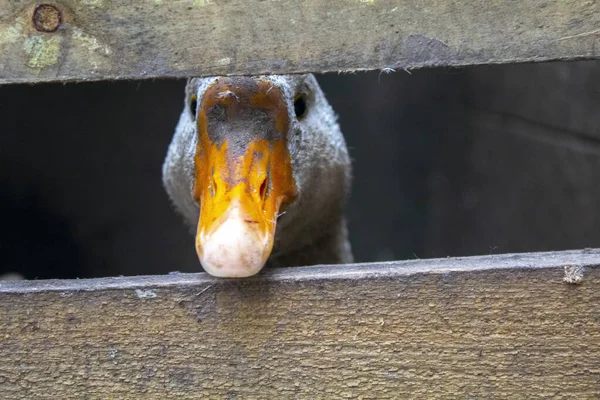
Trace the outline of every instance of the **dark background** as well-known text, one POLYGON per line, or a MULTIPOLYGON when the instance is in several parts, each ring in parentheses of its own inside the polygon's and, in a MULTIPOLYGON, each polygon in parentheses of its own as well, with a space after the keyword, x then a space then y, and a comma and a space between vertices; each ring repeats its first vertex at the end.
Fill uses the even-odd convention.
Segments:
MULTIPOLYGON (((354 162, 354 187, 348 210, 352 244, 357 262, 592 247, 600 246, 600 61, 421 70, 383 74, 378 72, 317 76, 338 115, 354 162)), ((3 260, 0 272, 20 272, 28 278, 65 278, 166 273, 170 271, 198 271, 200 267, 195 254, 192 237, 172 209, 161 186, 161 165, 183 105, 183 81, 145 81, 135 82, 0 86, 0 254, 3 260)))

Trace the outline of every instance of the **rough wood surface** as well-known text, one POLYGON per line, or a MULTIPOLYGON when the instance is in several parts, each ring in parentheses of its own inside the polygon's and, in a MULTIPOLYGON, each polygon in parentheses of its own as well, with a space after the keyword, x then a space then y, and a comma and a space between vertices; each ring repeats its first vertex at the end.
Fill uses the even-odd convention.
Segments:
POLYGON ((63 0, 50 2, 51 7, 40 10, 35 2, 0 0, 0 83, 166 77, 237 74, 284 73, 480 64, 570 59, 599 58, 600 4, 596 1, 558 1, 536 0, 525 1, 369 0, 307 0, 303 1, 225 0, 143 0, 139 1, 63 0))
POLYGON ((578 251, 413 261, 378 264, 273 270, 258 278, 234 281, 216 280, 200 274, 66 281, 0 282, 0 384, 2 398, 18 399, 69 398, 87 399, 238 398, 274 399, 297 398, 528 398, 599 398, 600 384, 600 249, 578 251), (574 268, 586 269, 579 284, 564 283, 565 266, 570 266, 570 277, 575 279, 574 268))

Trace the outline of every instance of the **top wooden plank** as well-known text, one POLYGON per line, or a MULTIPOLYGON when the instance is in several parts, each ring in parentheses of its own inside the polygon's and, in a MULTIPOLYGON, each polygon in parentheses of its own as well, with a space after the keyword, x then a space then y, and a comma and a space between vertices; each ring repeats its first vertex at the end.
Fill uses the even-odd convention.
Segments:
POLYGON ((536 0, 527 1, 369 0, 306 0, 302 1, 264 0, 141 0, 137 1, 77 0, 52 1, 42 10, 36 2, 0 0, 0 83, 117 79, 133 79, 165 77, 342 71, 409 68, 555 60, 592 59, 600 55, 600 4, 596 1, 558 1, 536 0))

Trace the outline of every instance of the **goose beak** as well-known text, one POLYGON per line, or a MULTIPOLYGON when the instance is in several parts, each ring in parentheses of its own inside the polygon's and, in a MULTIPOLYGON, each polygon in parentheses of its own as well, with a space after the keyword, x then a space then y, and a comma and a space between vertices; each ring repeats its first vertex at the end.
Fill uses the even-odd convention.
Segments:
POLYGON ((280 89, 269 81, 248 77, 220 78, 206 90, 198 107, 197 115, 198 141, 195 158, 194 197, 200 205, 200 214, 195 242, 197 254, 204 268, 209 274, 220 277, 247 277, 258 273, 267 261, 273 247, 277 218, 282 206, 294 200, 296 196, 296 186, 293 178, 290 156, 286 143, 290 122, 286 102, 280 89))

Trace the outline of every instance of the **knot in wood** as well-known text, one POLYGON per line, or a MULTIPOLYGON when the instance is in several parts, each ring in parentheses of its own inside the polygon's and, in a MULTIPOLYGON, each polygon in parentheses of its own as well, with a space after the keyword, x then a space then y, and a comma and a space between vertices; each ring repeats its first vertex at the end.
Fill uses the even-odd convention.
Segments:
POLYGON ((56 6, 47 4, 41 4, 36 7, 33 16, 33 23, 37 31, 44 32, 54 32, 58 29, 62 22, 62 13, 56 6))

